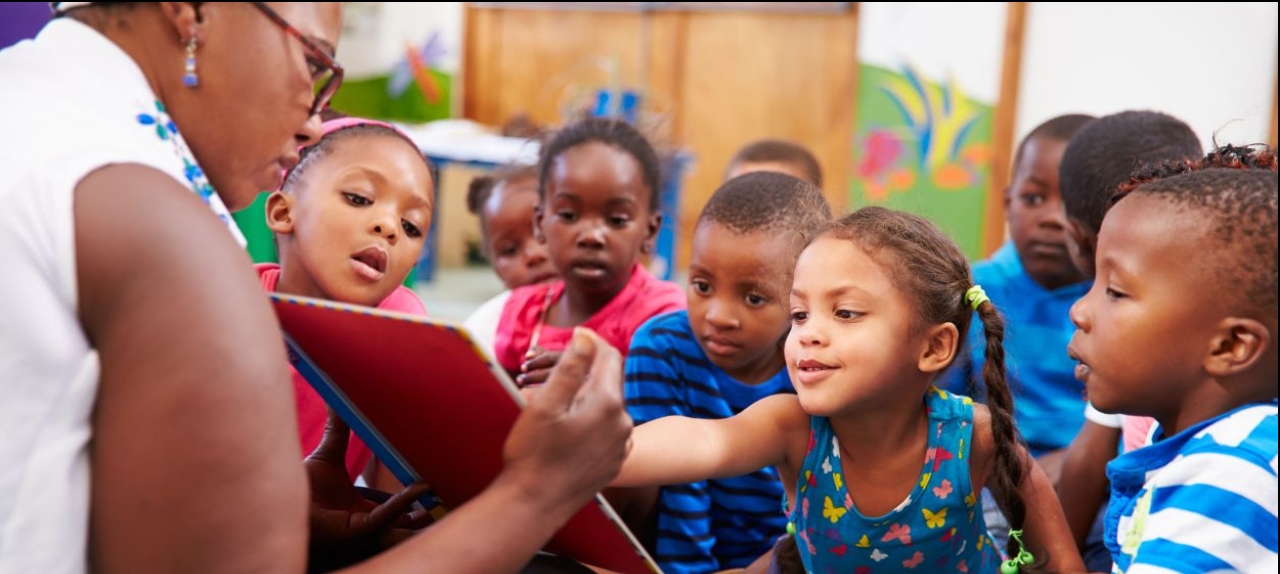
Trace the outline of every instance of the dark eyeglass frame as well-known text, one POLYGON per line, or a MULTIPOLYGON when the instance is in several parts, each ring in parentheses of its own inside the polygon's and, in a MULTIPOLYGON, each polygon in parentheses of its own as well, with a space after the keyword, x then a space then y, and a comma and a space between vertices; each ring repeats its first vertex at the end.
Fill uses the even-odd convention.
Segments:
POLYGON ((310 111, 311 117, 319 114, 329 103, 331 99, 341 85, 344 73, 343 69, 337 61, 299 31, 263 2, 250 2, 254 6, 288 34, 301 42, 311 57, 308 62, 309 68, 316 65, 319 69, 314 74, 322 74, 326 71, 333 72, 319 87, 314 89, 315 97, 310 111))

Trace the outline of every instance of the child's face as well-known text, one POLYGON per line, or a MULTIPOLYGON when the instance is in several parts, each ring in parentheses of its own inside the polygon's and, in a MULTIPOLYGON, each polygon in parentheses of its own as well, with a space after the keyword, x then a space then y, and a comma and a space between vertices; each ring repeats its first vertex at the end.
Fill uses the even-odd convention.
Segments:
POLYGON ((282 274, 278 287, 281 291, 375 307, 402 283, 418 259, 432 216, 432 184, 426 164, 413 147, 391 135, 362 135, 337 142, 328 154, 309 167, 289 194, 275 193, 268 203, 268 222, 280 239, 282 274))
POLYGON ((893 284, 887 268, 853 242, 828 236, 818 239, 803 251, 797 263, 790 300, 791 328, 785 347, 786 361, 803 409, 813 416, 829 416, 846 413, 855 406, 861 410, 874 409, 887 404, 898 404, 912 396, 917 401, 924 388, 901 383, 905 373, 918 372, 918 356, 922 347, 921 336, 912 331, 914 308, 905 294, 893 284))
POLYGON ((716 222, 704 222, 698 226, 693 239, 688 290, 688 315, 694 335, 712 363, 739 381, 751 384, 766 381, 784 366, 781 344, 790 326, 788 302, 790 284, 788 280, 794 260, 797 238, 764 231, 740 234, 716 222))
POLYGON ((486 249, 495 272, 509 289, 547 281, 556 278, 557 274, 551 263, 547 247, 534 238, 534 214, 538 199, 537 178, 527 177, 499 183, 495 186, 483 207, 486 249))
POLYGON ((809 181, 810 176, 805 171, 795 164, 785 162, 769 161, 764 161, 760 162, 742 162, 732 165, 727 172, 724 181, 730 180, 744 174, 759 172, 769 172, 780 173, 792 176, 803 181, 809 181))
POLYGON ((1090 291, 1070 309, 1077 330, 1067 351, 1078 363, 1075 375, 1085 383, 1089 399, 1101 411, 1153 416, 1176 412, 1191 385, 1203 378, 1201 363, 1210 346, 1213 325, 1219 320, 1222 308, 1213 291, 1219 284, 1208 270, 1214 257, 1208 225, 1187 211, 1180 212, 1158 198, 1131 196, 1118 203, 1105 217, 1098 238, 1097 276, 1090 291))
POLYGON ((1026 272, 1039 284, 1047 289, 1053 289, 1081 281, 1083 277, 1073 262, 1068 251, 1064 211, 1059 190, 1058 169, 1067 142, 1052 138, 1040 137, 1026 142, 1012 182, 1005 198, 1006 215, 1013 241, 1026 272))
POLYGON ((661 216, 650 210, 651 191, 644 182, 640 165, 631 155, 618 148, 599 142, 589 142, 568 149, 553 160, 546 186, 545 196, 536 217, 541 240, 546 241, 554 266, 566 283, 566 288, 582 295, 612 297, 625 285, 644 245, 656 235, 661 216))

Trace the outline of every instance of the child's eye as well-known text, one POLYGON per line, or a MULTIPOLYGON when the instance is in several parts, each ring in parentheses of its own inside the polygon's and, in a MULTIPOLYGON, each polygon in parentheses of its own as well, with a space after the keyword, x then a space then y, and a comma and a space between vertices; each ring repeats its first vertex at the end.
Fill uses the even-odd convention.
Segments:
POLYGON ((1035 193, 1023 194, 1022 199, 1023 203, 1028 206, 1038 206, 1044 203, 1045 197, 1043 194, 1035 193))
POLYGON ((1108 298, 1114 300, 1122 299, 1128 296, 1112 287, 1107 287, 1105 291, 1108 298))
POLYGON ((308 71, 313 81, 317 81, 324 72, 325 72, 326 68, 325 64, 310 56, 307 56, 306 60, 308 71))
POLYGON ((803 311, 793 311, 790 315, 793 324, 800 324, 807 319, 808 313, 803 311))
POLYGON ((751 307, 759 307, 763 306, 767 303, 768 299, 766 297, 756 294, 748 294, 745 298, 746 303, 751 307))
POLYGON ((422 236, 422 232, 418 226, 406 220, 402 220, 402 226, 405 232, 408 237, 416 238, 422 236))
POLYGON ((576 220, 576 213, 569 211, 559 211, 556 215, 558 218, 566 222, 572 222, 576 220))
POLYGON ((838 309, 835 311, 835 315, 838 319, 845 320, 851 320, 857 318, 862 314, 855 311, 843 309, 838 309))
POLYGON ((515 255, 517 251, 516 247, 512 245, 505 245, 500 247, 495 251, 499 257, 511 257, 515 255))
POLYGON ((617 227, 625 226, 630 220, 630 218, 625 216, 614 216, 609 218, 610 224, 617 227))
POLYGON ((696 279, 691 281, 691 285, 696 293, 703 295, 708 295, 711 291, 711 287, 709 283, 703 280, 698 280, 696 279))
POLYGON ((372 205, 372 201, 361 195, 349 192, 343 192, 343 195, 349 203, 355 206, 365 206, 372 205))

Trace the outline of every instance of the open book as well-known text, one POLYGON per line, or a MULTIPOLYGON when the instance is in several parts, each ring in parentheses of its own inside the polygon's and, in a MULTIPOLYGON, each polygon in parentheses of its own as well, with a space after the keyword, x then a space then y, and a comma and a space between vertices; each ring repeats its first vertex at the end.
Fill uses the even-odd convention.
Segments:
MULTIPOLYGON (((502 368, 490 360, 461 326, 408 315, 302 297, 272 294, 272 303, 282 325, 291 363, 403 484, 425 480, 445 507, 457 508, 486 488, 501 471, 503 446, 524 402, 502 368)), ((626 574, 660 573, 657 566, 600 495, 583 507, 549 542, 545 550, 597 567, 626 574)))

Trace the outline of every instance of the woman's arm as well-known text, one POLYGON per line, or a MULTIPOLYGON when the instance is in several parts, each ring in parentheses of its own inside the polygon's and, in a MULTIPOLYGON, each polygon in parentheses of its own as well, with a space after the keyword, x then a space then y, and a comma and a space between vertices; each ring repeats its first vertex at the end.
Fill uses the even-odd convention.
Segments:
POLYGON ((794 455, 795 445, 805 442, 809 428, 808 419, 795 395, 776 395, 761 400, 734 417, 716 420, 675 417, 661 418, 637 427, 634 432, 632 448, 613 486, 639 486, 689 483, 712 478, 732 477, 752 472, 767 466, 784 464, 794 455))
POLYGON ((351 571, 384 572, 422 571, 452 573, 499 573, 519 571, 560 527, 587 502, 618 472, 632 426, 621 399, 621 355, 591 331, 580 328, 546 383, 532 399, 514 426, 504 449, 504 470, 485 491, 418 535, 351 571))
POLYGON ((185 572, 259 571, 294 572, 303 570, 306 544, 307 486, 298 457, 293 397, 279 329, 247 258, 226 229, 193 192, 154 169, 128 164, 105 167, 89 175, 77 186, 74 205, 80 319, 86 334, 100 355, 101 379, 93 424, 90 544, 90 566, 96 572, 180 571, 185 572))

